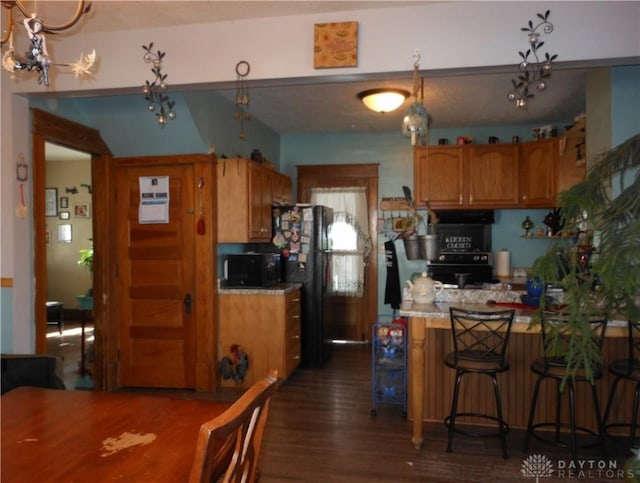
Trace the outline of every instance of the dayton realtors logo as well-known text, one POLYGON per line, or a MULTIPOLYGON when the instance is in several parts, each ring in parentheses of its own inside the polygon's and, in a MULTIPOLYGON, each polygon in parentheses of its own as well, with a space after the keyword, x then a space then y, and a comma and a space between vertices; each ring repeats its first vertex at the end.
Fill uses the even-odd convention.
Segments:
POLYGON ((622 479, 635 476, 633 470, 626 470, 615 460, 589 459, 567 460, 559 460, 555 461, 555 469, 552 461, 544 455, 532 454, 523 460, 521 471, 522 475, 526 478, 536 478, 536 483, 539 483, 540 478, 549 478, 555 473, 556 478, 561 479, 590 479, 599 481, 603 479, 622 479))
POLYGON ((552 462, 547 457, 543 455, 532 454, 523 460, 521 472, 524 477, 529 478, 536 477, 536 483, 539 483, 539 478, 546 478, 551 477, 554 471, 552 462))

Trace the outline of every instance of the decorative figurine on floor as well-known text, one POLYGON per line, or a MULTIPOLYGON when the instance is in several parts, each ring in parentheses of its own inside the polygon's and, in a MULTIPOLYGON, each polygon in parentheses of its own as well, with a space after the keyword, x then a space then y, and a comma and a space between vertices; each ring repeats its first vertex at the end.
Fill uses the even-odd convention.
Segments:
POLYGON ((521 225, 521 226, 525 231, 524 237, 529 238, 532 236, 531 233, 531 229, 532 229, 534 225, 532 221, 529 217, 530 216, 526 216, 525 221, 524 219, 521 225))
POLYGON ((232 379, 239 385, 243 382, 249 362, 247 354, 242 347, 237 344, 230 345, 230 355, 223 357, 219 366, 221 377, 224 379, 232 379))

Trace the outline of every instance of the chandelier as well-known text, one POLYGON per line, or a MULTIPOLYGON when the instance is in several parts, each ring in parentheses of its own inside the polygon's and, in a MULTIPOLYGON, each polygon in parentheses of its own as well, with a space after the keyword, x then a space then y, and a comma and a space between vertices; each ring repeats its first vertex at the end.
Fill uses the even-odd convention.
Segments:
POLYGON ((56 63, 50 58, 47 50, 45 33, 53 33, 65 30, 75 25, 83 15, 90 11, 91 3, 85 5, 85 0, 79 0, 74 13, 68 21, 59 25, 52 25, 47 23, 34 12, 29 12, 21 0, 1 0, 2 7, 6 10, 5 30, 0 40, 0 44, 4 51, 2 55, 2 67, 11 73, 13 78, 18 73, 24 71, 34 71, 38 73, 38 83, 49 87, 49 69, 54 66, 65 66, 70 68, 76 78, 92 76, 91 70, 96 60, 95 50, 85 56, 81 53, 77 62, 71 63, 56 63), (14 34, 16 30, 17 20, 23 26, 30 43, 29 49, 23 56, 16 53, 14 46, 14 34), (20 20, 13 17, 15 8, 23 18, 20 20), (8 47, 4 50, 7 43, 8 47))
POLYGON ((405 114, 402 121, 402 131, 403 135, 411 138, 411 145, 415 146, 418 142, 423 143, 429 128, 428 123, 428 115, 423 105, 424 95, 424 79, 419 77, 418 73, 419 67, 420 55, 417 48, 413 53, 414 63, 414 70, 413 77, 414 85, 413 94, 415 101, 410 105, 405 114), (420 98, 418 101, 418 92, 420 92, 420 98))
POLYGON ((173 120, 177 117, 173 108, 175 104, 166 93, 168 87, 166 83, 167 74, 163 74, 162 69, 162 63, 165 53, 158 50, 156 53, 152 52, 153 41, 147 46, 142 46, 145 51, 144 62, 152 64, 151 72, 155 75, 155 79, 151 82, 147 80, 142 92, 148 102, 147 110, 156 114, 158 124, 163 128, 166 124, 168 119, 173 120))
POLYGON ((521 30, 528 33, 528 39, 530 48, 525 52, 518 52, 523 61, 519 64, 520 75, 516 79, 512 79, 513 90, 509 92, 507 97, 509 101, 514 102, 517 109, 527 110, 529 101, 535 95, 529 90, 534 85, 538 92, 542 92, 547 88, 547 84, 546 80, 551 77, 553 61, 557 58, 557 55, 550 55, 547 51, 541 59, 538 51, 545 43, 541 39, 539 30, 541 27, 544 34, 549 34, 553 32, 554 27, 548 20, 550 13, 549 9, 543 14, 537 14, 537 18, 541 20, 535 27, 530 19, 527 27, 520 28, 521 30), (529 55, 533 55, 533 62, 529 61, 529 55))

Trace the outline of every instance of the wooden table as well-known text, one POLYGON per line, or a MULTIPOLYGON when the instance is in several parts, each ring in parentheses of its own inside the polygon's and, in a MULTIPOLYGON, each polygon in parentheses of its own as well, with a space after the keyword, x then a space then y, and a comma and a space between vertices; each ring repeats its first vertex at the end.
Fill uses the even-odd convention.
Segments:
POLYGON ((231 404, 116 393, 55 390, 21 386, 0 397, 1 410, 1 462, 0 479, 4 482, 92 482, 117 480, 131 482, 184 482, 188 480, 199 430, 202 423, 222 413, 231 404))

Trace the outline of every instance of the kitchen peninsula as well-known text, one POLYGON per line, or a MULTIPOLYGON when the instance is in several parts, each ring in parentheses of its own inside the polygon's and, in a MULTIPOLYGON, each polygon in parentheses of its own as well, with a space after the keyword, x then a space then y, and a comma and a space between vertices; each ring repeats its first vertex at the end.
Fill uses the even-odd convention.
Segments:
MULTIPOLYGON (((455 374, 443 363, 446 356, 452 349, 449 307, 454 306, 470 310, 486 311, 509 308, 505 306, 487 304, 488 299, 506 305, 519 303, 521 294, 526 292, 507 290, 467 290, 445 289, 433 304, 415 304, 409 301, 401 305, 399 315, 409 317, 408 413, 413 422, 412 441, 417 450, 422 447, 423 439, 423 420, 441 422, 449 414, 455 374)), ((510 370, 498 376, 502 394, 505 421, 513 428, 526 428, 529 406, 536 377, 530 369, 531 361, 543 355, 537 328, 529 328, 532 310, 525 307, 516 309, 507 355, 510 365, 510 370)), ((470 376, 462 385, 458 410, 493 414, 495 410, 493 390, 489 384, 480 384, 470 376)), ((613 321, 608 325, 603 353, 604 361, 614 359, 625 351, 625 322, 613 321)), ((554 408, 555 394, 550 386, 541 388, 540 407, 540 416, 548 420, 553 418, 550 408, 554 408)), ((592 409, 587 405, 577 405, 577 421, 580 426, 595 427, 592 409)), ((600 400, 605 401, 611 379, 606 370, 598 384, 600 400)), ((621 405, 612 409, 622 417, 630 417, 628 409, 621 405)), ((589 397, 584 387, 575 390, 578 402, 589 397)))

